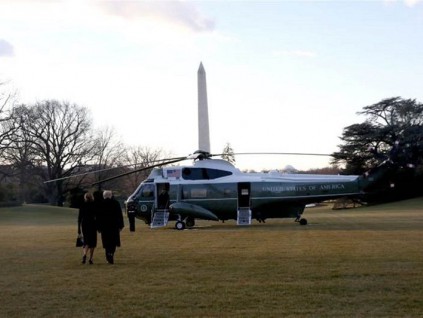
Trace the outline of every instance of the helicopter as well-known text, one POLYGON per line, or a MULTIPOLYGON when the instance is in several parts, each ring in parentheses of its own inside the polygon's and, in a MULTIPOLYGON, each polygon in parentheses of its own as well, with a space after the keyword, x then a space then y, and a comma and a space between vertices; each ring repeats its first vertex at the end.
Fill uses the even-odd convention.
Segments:
POLYGON ((198 71, 198 109, 199 131, 199 150, 188 156, 173 158, 154 165, 97 182, 102 183, 132 173, 153 168, 150 174, 128 198, 125 204, 127 213, 134 213, 137 219, 142 220, 152 228, 166 227, 169 221, 175 221, 175 229, 181 230, 194 227, 196 219, 217 221, 236 220, 237 225, 250 226, 254 219, 261 223, 270 218, 292 218, 301 225, 307 225, 308 221, 303 215, 306 205, 343 197, 356 198, 369 191, 386 176, 387 172, 393 168, 392 161, 388 159, 371 171, 363 175, 333 175, 287 174, 277 172, 261 173, 252 173, 242 172, 229 162, 222 159, 213 159, 218 155, 210 153, 206 76, 203 65, 201 62, 198 71), (187 160, 193 160, 192 164, 168 166, 187 160))

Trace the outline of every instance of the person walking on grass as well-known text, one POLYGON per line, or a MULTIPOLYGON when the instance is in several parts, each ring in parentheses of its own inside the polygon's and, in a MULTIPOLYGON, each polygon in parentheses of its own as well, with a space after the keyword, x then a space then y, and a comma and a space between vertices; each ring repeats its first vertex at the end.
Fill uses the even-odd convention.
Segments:
POLYGON ((87 254, 89 251, 89 264, 93 264, 93 259, 94 251, 97 245, 97 223, 96 219, 97 215, 97 206, 92 193, 87 192, 84 196, 84 201, 82 205, 79 210, 78 219, 78 234, 83 236, 83 250, 82 263, 85 264, 87 259, 87 254))
POLYGON ((102 243, 105 250, 106 259, 109 264, 114 264, 114 255, 117 247, 121 247, 120 236, 120 231, 124 228, 124 224, 121 206, 118 201, 113 198, 112 191, 108 190, 103 192, 103 196, 104 200, 102 201, 101 208, 98 214, 98 229, 101 234, 102 243))

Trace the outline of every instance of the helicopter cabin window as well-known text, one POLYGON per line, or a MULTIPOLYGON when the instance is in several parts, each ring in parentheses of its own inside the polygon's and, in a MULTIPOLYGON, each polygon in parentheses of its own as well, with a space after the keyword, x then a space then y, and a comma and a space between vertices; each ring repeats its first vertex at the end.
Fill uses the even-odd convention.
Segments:
POLYGON ((207 196, 207 189, 203 188, 196 188, 198 189, 193 188, 195 189, 191 189, 191 198, 206 198, 207 196))
POLYGON ((207 198, 208 192, 207 188, 201 187, 189 187, 191 186, 182 188, 181 195, 181 199, 196 199, 207 198))
POLYGON ((234 192, 230 189, 226 188, 226 190, 225 188, 223 192, 224 196, 225 197, 230 197, 233 193, 234 192))
POLYGON ((205 168, 184 168, 182 171, 183 178, 186 180, 202 180, 215 179, 227 176, 232 175, 232 172, 228 171, 215 169, 205 168))

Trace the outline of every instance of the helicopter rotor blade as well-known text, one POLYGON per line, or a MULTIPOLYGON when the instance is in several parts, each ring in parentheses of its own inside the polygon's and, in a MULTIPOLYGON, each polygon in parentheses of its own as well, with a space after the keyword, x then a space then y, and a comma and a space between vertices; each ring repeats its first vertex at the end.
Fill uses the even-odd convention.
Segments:
MULTIPOLYGON (((332 154, 316 153, 305 153, 287 152, 243 152, 239 153, 233 153, 233 155, 284 155, 309 156, 332 156, 332 154)), ((227 155, 229 154, 212 154, 209 156, 218 156, 227 155)))
POLYGON ((72 178, 80 177, 95 173, 101 172, 108 171, 118 168, 122 168, 120 167, 112 167, 114 168, 98 169, 100 170, 90 171, 86 172, 72 175, 64 177, 52 179, 45 181, 43 182, 45 183, 49 183, 64 180, 72 178))
MULTIPOLYGON (((147 167, 145 167, 132 171, 117 175, 113 177, 109 178, 93 183, 95 185, 100 183, 109 181, 120 177, 134 173, 169 164, 191 159, 195 160, 201 158, 202 155, 204 159, 205 158, 216 157, 226 155, 228 155, 223 153, 219 154, 211 154, 198 151, 188 156, 161 159, 150 161, 151 163, 158 162, 158 164, 151 165, 147 167)), ((317 153, 306 153, 284 152, 239 152, 232 155, 280 155, 313 156, 332 156, 331 154, 317 153)), ((108 171, 121 168, 125 168, 130 167, 137 164, 133 164, 124 166, 114 167, 81 173, 64 177, 48 180, 43 183, 49 183, 68 179, 72 178, 85 176, 90 174, 108 171)))
MULTIPOLYGON (((126 168, 134 166, 139 165, 139 163, 135 164, 132 164, 128 165, 118 166, 102 169, 94 170, 76 174, 71 175, 59 178, 52 179, 50 180, 44 181, 44 183, 49 183, 64 180, 78 177, 82 177, 88 175, 96 173, 104 172, 113 170, 118 169, 126 168)), ((160 162, 159 166, 167 163, 162 163, 172 160, 183 160, 187 157, 175 157, 173 158, 169 158, 153 160, 149 161, 151 163, 160 162)))
POLYGON ((187 159, 187 157, 180 157, 176 158, 172 158, 172 160, 164 161, 160 163, 152 165, 121 174, 105 179, 92 183, 93 186, 99 184, 113 180, 124 176, 139 172, 166 165, 183 161, 187 159))

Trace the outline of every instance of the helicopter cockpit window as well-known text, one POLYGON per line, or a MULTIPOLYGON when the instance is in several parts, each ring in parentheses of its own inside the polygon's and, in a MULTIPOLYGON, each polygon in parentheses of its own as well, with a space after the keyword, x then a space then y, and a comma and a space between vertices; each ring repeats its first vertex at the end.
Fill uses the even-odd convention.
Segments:
POLYGON ((154 196, 154 184, 144 184, 140 189, 140 193, 139 197, 142 198, 153 198, 154 196))
POLYGON ((205 168, 184 168, 182 172, 182 175, 184 179, 189 180, 200 180, 215 179, 227 176, 232 175, 232 172, 228 171, 215 169, 205 168))

